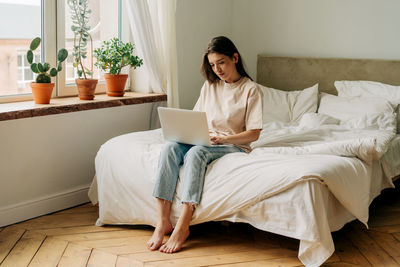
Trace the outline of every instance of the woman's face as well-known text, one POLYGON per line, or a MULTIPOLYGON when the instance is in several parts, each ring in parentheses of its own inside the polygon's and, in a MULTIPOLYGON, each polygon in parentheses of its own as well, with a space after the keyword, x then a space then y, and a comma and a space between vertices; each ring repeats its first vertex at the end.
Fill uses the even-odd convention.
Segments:
POLYGON ((215 74, 222 80, 228 83, 234 82, 240 79, 241 75, 237 72, 236 65, 236 64, 238 60, 238 54, 234 53, 233 57, 231 58, 225 55, 217 53, 212 53, 208 54, 208 60, 211 67, 215 74))

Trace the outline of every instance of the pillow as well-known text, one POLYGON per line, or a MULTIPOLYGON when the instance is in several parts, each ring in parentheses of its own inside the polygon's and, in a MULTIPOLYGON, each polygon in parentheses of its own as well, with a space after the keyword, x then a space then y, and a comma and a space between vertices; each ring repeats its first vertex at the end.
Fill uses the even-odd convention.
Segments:
POLYGON ((352 128, 357 128, 361 129, 368 128, 391 130, 395 131, 395 117, 394 110, 390 102, 383 98, 371 97, 343 97, 322 93, 321 92, 320 105, 319 103, 318 113, 327 115, 340 120, 342 125, 344 124, 352 128))
POLYGON ((378 82, 368 81, 335 81, 334 84, 338 92, 338 96, 352 97, 356 96, 365 97, 381 97, 391 102, 394 107, 398 106, 397 107, 396 111, 397 113, 397 133, 400 133, 400 86, 394 86, 378 82))
POLYGON ((300 123, 299 121, 299 126, 305 128, 316 128, 322 125, 332 124, 337 126, 340 122, 340 120, 332 117, 325 114, 319 113, 305 113, 301 118, 300 123))
POLYGON ((286 123, 294 121, 299 121, 303 114, 308 113, 315 113, 317 109, 318 99, 318 84, 306 89, 297 91, 284 91, 259 85, 263 93, 264 102, 263 103, 263 123, 274 122, 282 122, 286 123))

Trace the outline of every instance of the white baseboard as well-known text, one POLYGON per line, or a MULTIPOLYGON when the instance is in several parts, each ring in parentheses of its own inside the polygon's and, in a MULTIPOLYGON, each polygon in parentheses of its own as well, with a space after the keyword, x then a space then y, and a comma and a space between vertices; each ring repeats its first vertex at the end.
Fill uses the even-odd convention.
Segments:
POLYGON ((48 195, 43 197, 4 207, 0 207, 0 227, 5 226, 16 223, 36 217, 68 208, 84 203, 89 202, 88 193, 89 188, 90 184, 54 194, 48 195))

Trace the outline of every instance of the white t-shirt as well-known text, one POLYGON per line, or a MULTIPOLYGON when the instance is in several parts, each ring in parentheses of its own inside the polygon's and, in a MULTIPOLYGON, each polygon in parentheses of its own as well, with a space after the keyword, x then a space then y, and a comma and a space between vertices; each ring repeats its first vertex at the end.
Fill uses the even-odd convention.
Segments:
MULTIPOLYGON (((213 84, 206 81, 201 90, 200 96, 193 110, 206 112, 210 134, 212 136, 226 136, 240 133, 247 130, 258 129, 262 129, 263 98, 262 91, 258 88, 257 84, 246 77, 243 77, 235 83, 227 83, 221 80, 213 84)), ((235 145, 247 152, 251 152, 250 144, 235 145)))

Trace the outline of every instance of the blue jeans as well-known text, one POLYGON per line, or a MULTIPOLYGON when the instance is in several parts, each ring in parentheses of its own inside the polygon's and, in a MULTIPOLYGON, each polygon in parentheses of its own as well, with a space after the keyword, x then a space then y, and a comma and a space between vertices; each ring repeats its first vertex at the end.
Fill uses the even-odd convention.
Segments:
POLYGON ((243 150, 234 146, 214 146, 210 147, 206 146, 191 145, 173 142, 167 142, 164 146, 161 153, 157 172, 156 181, 153 192, 153 196, 162 199, 172 202, 176 189, 180 167, 185 163, 181 179, 182 184, 181 199, 182 203, 200 204, 205 175, 208 164, 226 154, 236 152, 243 152, 243 150))

